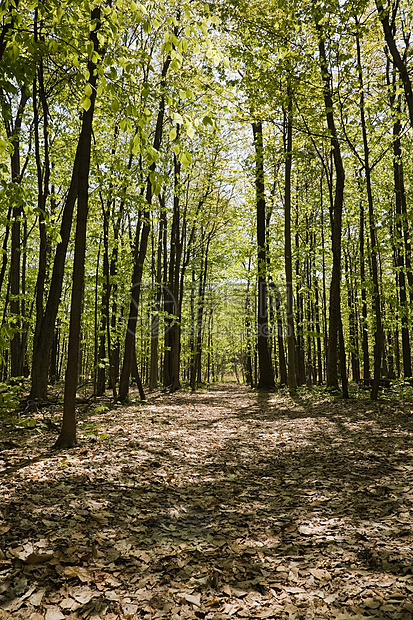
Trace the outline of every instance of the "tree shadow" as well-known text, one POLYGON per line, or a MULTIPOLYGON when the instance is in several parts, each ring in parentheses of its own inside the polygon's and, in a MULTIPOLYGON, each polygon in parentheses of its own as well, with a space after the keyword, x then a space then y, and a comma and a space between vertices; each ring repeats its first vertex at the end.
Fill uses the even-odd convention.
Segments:
MULTIPOLYGON (((331 613, 348 611, 350 597, 354 614, 372 613, 372 603, 362 593, 350 594, 356 579, 367 589, 387 579, 398 588, 399 601, 409 600, 408 584, 412 572, 411 491, 412 422, 408 416, 388 417, 384 407, 352 403, 339 406, 329 400, 286 400, 273 393, 246 392, 226 388, 195 395, 197 410, 184 412, 179 408, 194 398, 179 394, 164 400, 162 409, 132 412, 124 422, 124 438, 119 433, 98 445, 87 444, 87 454, 80 459, 80 449, 67 452, 78 459, 76 468, 60 460, 43 481, 31 476, 19 481, 19 495, 4 496, 3 518, 12 527, 3 535, 3 552, 19 543, 49 541, 57 560, 53 565, 33 566, 10 556, 15 572, 23 573, 28 585, 43 581, 50 592, 73 584, 76 578, 64 574, 65 566, 85 567, 91 575, 116 572, 120 590, 131 596, 138 585, 155 593, 175 584, 175 588, 191 585, 206 600, 237 600, 236 592, 254 593, 263 609, 285 592, 300 606, 300 597, 313 590, 332 597, 329 609, 331 613), (87 554, 95 544, 99 553, 97 559, 87 554)), ((374 618, 402 618, 401 604, 396 610, 374 608, 374 618)), ((287 617, 287 611, 279 611, 279 618, 287 617)))

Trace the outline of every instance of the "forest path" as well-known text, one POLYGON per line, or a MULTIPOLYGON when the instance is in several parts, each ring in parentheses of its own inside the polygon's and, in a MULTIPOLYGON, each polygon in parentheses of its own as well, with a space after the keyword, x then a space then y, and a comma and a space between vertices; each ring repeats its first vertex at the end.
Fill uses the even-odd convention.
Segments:
POLYGON ((0 617, 57 620, 68 618, 166 618, 170 620, 181 618, 370 619, 411 619, 413 615, 413 530, 413 403, 388 398, 375 404, 361 398, 345 402, 323 394, 301 393, 294 401, 285 393, 260 393, 235 384, 222 384, 197 393, 154 394, 146 404, 134 403, 107 411, 94 405, 79 421, 80 446, 60 453, 47 452, 55 435, 11 432, 1 437, 4 465, 10 473, 0 478, 0 617))

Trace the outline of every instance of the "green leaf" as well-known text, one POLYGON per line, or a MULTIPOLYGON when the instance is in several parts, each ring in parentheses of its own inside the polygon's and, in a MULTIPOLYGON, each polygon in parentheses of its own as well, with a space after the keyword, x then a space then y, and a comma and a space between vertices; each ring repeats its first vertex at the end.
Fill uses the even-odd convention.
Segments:
POLYGON ((173 120, 179 124, 183 124, 184 122, 183 118, 179 113, 175 112, 173 112, 171 116, 173 120))
POLYGON ((192 158, 189 152, 185 151, 186 152, 182 152, 179 158, 184 168, 187 168, 192 162, 192 158))
POLYGON ((92 88, 90 84, 88 83, 85 88, 85 94, 89 99, 92 94, 92 88))
POLYGON ((0 154, 7 150, 9 145, 7 141, 0 137, 0 154))
POLYGON ((195 134, 195 129, 193 125, 191 124, 186 128, 186 132, 189 138, 192 139, 194 138, 195 134))
POLYGON ((89 98, 87 97, 85 97, 81 103, 81 107, 86 111, 88 111, 91 105, 91 102, 89 98))
POLYGON ((174 141, 176 139, 177 135, 177 128, 175 127, 173 127, 169 133, 169 137, 171 141, 174 141))

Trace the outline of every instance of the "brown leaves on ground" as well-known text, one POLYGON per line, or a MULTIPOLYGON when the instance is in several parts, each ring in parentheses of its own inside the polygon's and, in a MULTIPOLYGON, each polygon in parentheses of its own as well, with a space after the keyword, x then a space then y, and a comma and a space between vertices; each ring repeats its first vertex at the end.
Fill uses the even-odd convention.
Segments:
POLYGON ((28 618, 32 620, 157 618, 178 619, 270 618, 277 619, 408 619, 413 617, 412 541, 413 457, 411 404, 346 402, 304 393, 294 401, 283 393, 256 393, 229 383, 191 396, 184 393, 154 395, 147 405, 135 404, 106 411, 99 407, 80 422, 81 446, 63 453, 46 452, 54 437, 50 433, 22 438, 11 432, 0 439, 4 460, 0 506, 0 618, 28 618))

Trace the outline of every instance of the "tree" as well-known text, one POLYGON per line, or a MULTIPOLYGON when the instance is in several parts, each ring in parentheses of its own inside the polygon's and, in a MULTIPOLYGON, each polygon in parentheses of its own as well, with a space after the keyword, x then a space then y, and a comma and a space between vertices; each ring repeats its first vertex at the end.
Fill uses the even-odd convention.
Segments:
MULTIPOLYGON (((327 125, 329 131, 335 170, 335 186, 334 201, 331 212, 331 238, 333 263, 330 288, 329 321, 329 334, 327 352, 327 386, 338 389, 338 359, 337 352, 339 348, 338 338, 342 329, 340 291, 341 269, 341 243, 343 199, 345 175, 340 146, 334 118, 334 107, 332 93, 332 78, 328 66, 324 37, 320 24, 317 22, 316 27, 318 35, 318 43, 321 75, 327 125)), ((342 378, 346 372, 346 366, 342 362, 341 367, 342 378)))
POLYGON ((87 231, 87 225, 89 194, 89 175, 93 117, 95 107, 98 72, 97 64, 102 52, 98 39, 98 35, 101 24, 101 9, 97 7, 91 11, 91 24, 90 39, 93 44, 93 50, 88 63, 89 80, 85 91, 89 101, 84 107, 81 132, 79 140, 78 153, 77 182, 77 211, 73 273, 73 281, 71 301, 68 358, 65 377, 65 384, 63 418, 61 431, 54 447, 58 449, 72 447, 76 444, 76 395, 79 366, 79 353, 81 326, 82 303, 84 283, 84 271, 87 231))
POLYGON ((259 378, 258 387, 262 389, 274 388, 274 378, 269 349, 269 339, 270 333, 268 321, 267 265, 266 211, 264 172, 264 152, 262 123, 256 120, 252 125, 254 141, 256 168, 255 172, 257 223, 257 256, 258 278, 258 300, 257 327, 258 333, 257 337, 258 347, 259 378))
POLYGON ((291 90, 288 86, 287 93, 287 108, 284 112, 285 126, 284 134, 285 166, 284 197, 284 231, 285 249, 284 253, 285 263, 286 299, 287 335, 288 363, 288 387, 293 392, 297 389, 296 366, 296 348, 294 324, 293 283, 292 255, 291 234, 291 179, 292 157, 292 122, 293 104, 291 90))

